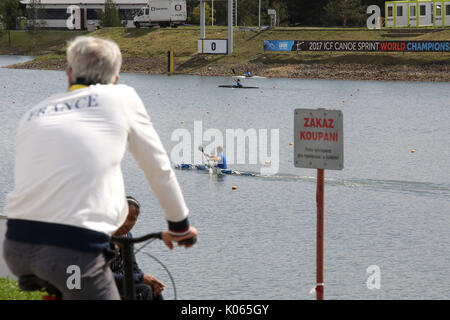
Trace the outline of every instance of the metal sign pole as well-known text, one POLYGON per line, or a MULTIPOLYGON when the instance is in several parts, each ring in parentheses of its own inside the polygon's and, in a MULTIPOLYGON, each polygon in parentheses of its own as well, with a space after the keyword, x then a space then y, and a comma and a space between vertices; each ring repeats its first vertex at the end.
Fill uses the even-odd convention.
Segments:
POLYGON ((238 16, 237 12, 238 10, 238 0, 235 0, 235 26, 238 26, 237 22, 238 16))
POLYGON ((324 169, 317 169, 317 188, 316 193, 317 215, 317 237, 316 260, 316 292, 317 300, 324 300, 324 169))
POLYGON ((261 29, 261 0, 259 0, 259 6, 258 21, 258 29, 261 29))
POLYGON ((233 52, 233 0, 228 0, 228 53, 230 56, 233 52))
POLYGON ((205 4, 203 0, 200 0, 200 37, 201 39, 205 39, 205 4))

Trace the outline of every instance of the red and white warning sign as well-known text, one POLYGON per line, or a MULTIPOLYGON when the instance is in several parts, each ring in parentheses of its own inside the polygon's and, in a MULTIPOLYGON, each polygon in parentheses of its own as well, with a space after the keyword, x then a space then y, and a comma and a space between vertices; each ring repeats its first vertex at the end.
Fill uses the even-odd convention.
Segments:
POLYGON ((295 167, 338 170, 342 170, 344 166, 343 141, 343 113, 339 110, 313 109, 295 109, 294 118, 294 163, 295 167))

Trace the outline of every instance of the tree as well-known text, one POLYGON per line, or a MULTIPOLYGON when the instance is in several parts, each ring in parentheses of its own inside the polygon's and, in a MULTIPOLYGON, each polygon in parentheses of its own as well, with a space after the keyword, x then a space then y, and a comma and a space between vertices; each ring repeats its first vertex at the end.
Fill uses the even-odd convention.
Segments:
POLYGON ((115 0, 106 0, 104 10, 99 12, 99 21, 101 26, 106 27, 117 27, 122 26, 122 24, 119 15, 119 11, 114 1, 115 0))
MULTIPOLYGON (((383 15, 384 10, 384 0, 261 0, 261 24, 269 24, 269 18, 267 14, 267 9, 275 9, 277 12, 277 19, 280 24, 294 26, 298 25, 305 26, 327 26, 339 24, 343 25, 345 19, 345 25, 363 25, 367 17, 366 10, 369 5, 375 4, 380 6, 383 15), (342 13, 344 7, 350 7, 346 12, 342 13), (327 6, 328 12, 325 9, 327 6), (343 6, 346 2, 348 4, 343 6)), ((238 8, 237 13, 238 25, 258 25, 258 18, 259 0, 237 0, 238 8)), ((214 8, 216 11, 214 15, 215 20, 214 25, 227 25, 228 1, 214 1, 214 8)), ((195 18, 193 12, 198 5, 198 0, 187 0, 187 13, 189 22, 196 20, 199 21, 199 13, 195 18)))
POLYGON ((365 9, 371 5, 376 5, 380 7, 381 11, 381 15, 384 16, 385 6, 385 0, 362 0, 362 3, 365 9))
POLYGON ((29 5, 28 3, 26 11, 27 13, 27 31, 34 35, 35 35, 40 31, 46 26, 45 17, 45 9, 43 5, 41 4, 41 0, 30 0, 29 5))
POLYGON ((21 15, 20 5, 19 0, 5 0, 0 2, 0 14, 3 18, 2 19, 2 23, 3 27, 8 33, 8 43, 11 47, 11 30, 15 29, 17 17, 21 15))
MULTIPOLYGON (((226 1, 214 1, 214 25, 227 25, 228 21, 227 17, 228 13, 227 6, 228 8, 228 2, 226 1)), ((196 0, 194 7, 194 9, 197 3, 198 5, 198 0, 196 0)))
POLYGON ((269 0, 238 0, 238 24, 244 26, 258 26, 259 10, 259 2, 261 2, 261 23, 262 25, 270 23, 269 22, 267 11, 268 8, 277 9, 274 7, 269 7, 269 0))
POLYGON ((361 4, 361 0, 331 0, 324 8, 326 14, 325 18, 327 22, 332 23, 339 23, 346 27, 350 23, 358 25, 362 25, 365 20, 366 16, 366 8, 361 4))
POLYGON ((284 25, 289 24, 289 15, 287 6, 286 1, 277 1, 271 0, 273 1, 269 1, 269 8, 271 9, 275 9, 276 11, 277 26, 281 25, 280 24, 284 25))
MULTIPOLYGON (((211 12, 211 8, 207 2, 205 2, 205 25, 211 25, 212 21, 211 12)), ((192 23, 196 23, 194 24, 200 23, 200 4, 194 8, 192 15, 192 23)), ((216 22, 216 16, 215 18, 216 13, 216 10, 214 10, 214 22, 216 22)))
POLYGON ((321 18, 324 13, 324 8, 329 0, 316 0, 312 1, 306 0, 287 0, 287 9, 288 9, 290 25, 313 26, 319 26, 323 22, 321 18))

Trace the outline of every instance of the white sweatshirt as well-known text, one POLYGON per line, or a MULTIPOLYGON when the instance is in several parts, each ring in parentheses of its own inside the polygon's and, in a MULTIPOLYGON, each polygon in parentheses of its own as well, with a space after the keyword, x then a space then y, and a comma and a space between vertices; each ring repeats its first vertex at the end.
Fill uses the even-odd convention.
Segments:
MULTIPOLYGON (((169 225, 187 221, 188 211, 183 196, 167 155, 141 100, 133 88, 125 85, 93 85, 89 87, 51 96, 31 109, 20 120, 16 138, 14 175, 15 179, 14 189, 7 197, 4 211, 9 219, 21 219, 75 226, 112 235, 122 224, 127 217, 128 208, 125 198, 125 191, 121 168, 121 164, 128 142, 130 151, 145 175, 165 213, 169 225)), ((181 234, 182 230, 175 230, 174 234, 181 234)))

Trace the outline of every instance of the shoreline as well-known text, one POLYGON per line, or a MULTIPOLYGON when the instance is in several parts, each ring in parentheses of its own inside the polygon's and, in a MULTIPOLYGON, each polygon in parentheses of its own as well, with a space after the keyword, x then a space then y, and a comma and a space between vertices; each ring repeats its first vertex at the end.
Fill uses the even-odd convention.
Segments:
MULTIPOLYGON (((419 65, 393 64, 384 64, 332 63, 304 63, 290 64, 272 63, 268 64, 260 63, 248 65, 236 65, 233 69, 237 70, 237 74, 244 74, 247 67, 256 75, 272 78, 312 79, 335 80, 370 80, 375 81, 450 82, 450 65, 435 63, 430 63, 419 65)), ((148 74, 158 75, 168 74, 166 65, 157 61, 143 58, 123 58, 121 73, 148 74)), ((2 67, 4 68, 36 70, 45 70, 66 71, 66 59, 50 59, 42 61, 36 60, 2 67)), ((232 76, 231 67, 219 65, 212 63, 194 70, 176 70, 183 65, 175 66, 175 75, 220 76, 232 76)))
MULTIPOLYGON (((384 41, 389 38, 392 30, 340 29, 329 28, 313 29, 284 28, 256 31, 248 31, 236 30, 233 37, 234 48, 232 55, 199 55, 197 46, 200 27, 187 27, 171 29, 162 28, 119 28, 103 28, 93 32, 52 31, 48 30, 37 35, 21 32, 12 32, 12 43, 9 47, 6 36, 0 37, 0 52, 4 54, 21 54, 34 56, 34 60, 10 66, 8 68, 47 70, 66 70, 65 54, 67 42, 79 35, 86 35, 112 39, 121 47, 123 60, 121 72, 140 74, 167 74, 167 55, 169 48, 174 51, 174 74, 208 76, 222 76, 243 75, 248 69, 254 75, 275 78, 346 80, 364 80, 450 82, 450 52, 357 52, 345 51, 329 52, 325 51, 283 52, 264 52, 263 40, 303 39, 308 40, 384 41)), ((447 41, 450 37, 450 28, 419 34, 403 34, 394 40, 437 41, 447 41)), ((208 34, 218 39, 227 38, 227 29, 222 26, 208 27, 208 34)))

